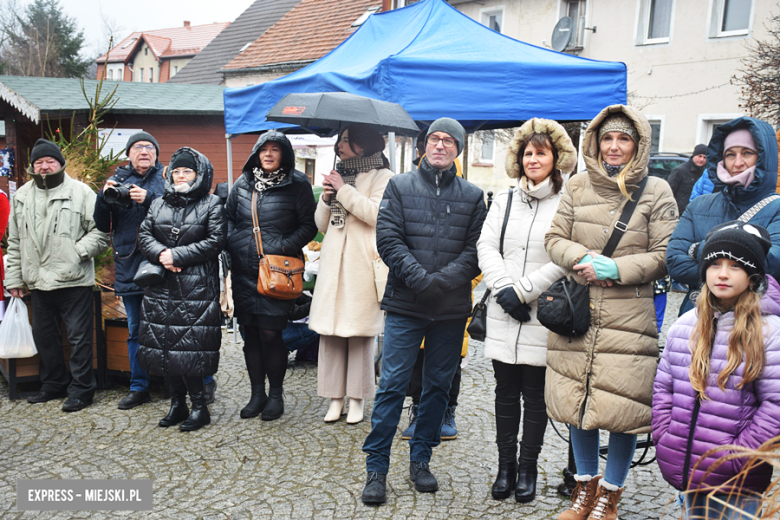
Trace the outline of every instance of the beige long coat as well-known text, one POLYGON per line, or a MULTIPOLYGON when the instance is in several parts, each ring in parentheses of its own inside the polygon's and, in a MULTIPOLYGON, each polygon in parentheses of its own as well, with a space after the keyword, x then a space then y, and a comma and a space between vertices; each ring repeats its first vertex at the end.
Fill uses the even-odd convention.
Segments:
POLYGON ((325 234, 322 244, 319 271, 310 312, 309 328, 322 335, 345 337, 373 337, 382 331, 382 315, 374 281, 373 261, 376 250, 376 225, 378 210, 385 188, 393 173, 387 169, 374 170, 357 175, 354 187, 345 184, 335 195, 348 212, 343 228, 329 228, 331 214, 330 207, 320 198, 315 215, 315 221, 319 230, 325 234))
MULTIPOLYGON (((658 361, 658 337, 652 283, 667 273, 665 261, 666 246, 678 220, 677 206, 669 185, 659 178, 650 177, 624 234, 613 255, 619 271, 619 281, 609 288, 590 285, 591 327, 583 337, 571 338, 549 333, 545 393, 548 414, 554 419, 586 430, 603 429, 613 432, 644 433, 650 430, 653 383, 658 361)), ((592 122, 585 133, 583 153, 587 171, 573 176, 567 183, 551 228, 546 235, 545 244, 551 260, 569 272, 588 251, 600 252, 605 246, 626 202, 618 187, 616 179, 605 174, 599 166, 598 129, 604 117, 611 113, 622 111, 632 119, 640 134, 636 160, 626 177, 627 190, 631 194, 648 172, 651 130, 646 118, 629 107, 614 105, 603 110, 592 122)))

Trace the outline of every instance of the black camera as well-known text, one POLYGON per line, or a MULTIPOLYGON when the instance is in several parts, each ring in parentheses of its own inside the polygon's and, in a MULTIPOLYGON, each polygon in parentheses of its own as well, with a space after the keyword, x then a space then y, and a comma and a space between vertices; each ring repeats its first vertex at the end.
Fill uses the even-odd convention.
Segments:
POLYGON ((117 205, 126 208, 130 208, 132 205, 132 201, 130 195, 130 187, 123 185, 114 185, 106 188, 104 192, 104 198, 107 203, 117 205))

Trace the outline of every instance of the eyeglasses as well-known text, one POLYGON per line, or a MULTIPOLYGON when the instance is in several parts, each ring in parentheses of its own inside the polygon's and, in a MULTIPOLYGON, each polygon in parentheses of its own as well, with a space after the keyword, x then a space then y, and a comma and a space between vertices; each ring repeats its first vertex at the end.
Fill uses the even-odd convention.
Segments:
POLYGON ((187 168, 183 169, 176 169, 171 172, 172 176, 189 176, 195 174, 195 171, 191 169, 187 168))
POLYGON ((134 151, 140 152, 145 150, 149 152, 155 151, 155 147, 152 145, 145 145, 137 144, 132 147, 134 151))
POLYGON ((442 142, 444 147, 449 148, 453 148, 456 144, 456 140, 452 138, 441 138, 435 135, 429 135, 427 138, 427 144, 430 145, 435 146, 442 142))

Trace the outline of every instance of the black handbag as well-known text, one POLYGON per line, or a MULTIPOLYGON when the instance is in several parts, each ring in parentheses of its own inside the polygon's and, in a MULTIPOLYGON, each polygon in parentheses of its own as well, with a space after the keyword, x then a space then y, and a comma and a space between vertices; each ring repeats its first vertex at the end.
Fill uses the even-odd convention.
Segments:
MULTIPOLYGON (((564 276, 553 283, 547 291, 541 293, 537 301, 537 320, 550 331, 562 336, 575 337, 584 335, 589 329, 591 320, 589 290, 589 285, 580 285, 572 278, 564 276)), ((610 257, 614 252, 620 240, 627 229, 627 225, 647 183, 647 176, 640 183, 632 195, 634 200, 629 199, 624 208, 601 255, 610 257)))
POLYGON ((166 269, 161 265, 154 264, 147 259, 145 257, 140 264, 132 282, 139 287, 143 288, 162 283, 164 280, 166 269))
MULTIPOLYGON (((487 302, 491 292, 488 288, 482 298, 473 308, 471 319, 467 331, 470 337, 478 341, 485 341, 486 338, 487 302)), ((512 203, 513 190, 511 188, 508 193, 507 207, 506 209, 500 237, 500 245, 499 252, 503 258, 503 248, 504 238, 512 203)))

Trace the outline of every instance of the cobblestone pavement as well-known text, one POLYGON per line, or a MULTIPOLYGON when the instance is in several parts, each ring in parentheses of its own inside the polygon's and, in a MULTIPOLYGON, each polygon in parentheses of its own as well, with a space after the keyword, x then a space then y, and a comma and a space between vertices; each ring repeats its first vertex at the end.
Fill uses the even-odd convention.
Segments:
MULTIPOLYGON (((224 339, 216 402, 211 406, 212 424, 196 432, 182 433, 175 428, 161 429, 156 424, 169 407, 160 390, 153 392, 153 403, 123 412, 115 406, 128 389, 121 386, 97 393, 94 405, 79 413, 67 414, 60 412, 61 400, 32 406, 23 400, 9 401, 7 383, 0 383, 0 512, 3 518, 69 518, 234 519, 267 518, 321 519, 340 518, 515 518, 538 519, 554 518, 569 502, 555 492, 567 459, 567 446, 549 426, 541 456, 537 500, 522 506, 510 499, 495 502, 490 496, 490 487, 495 476, 497 457, 493 411, 493 378, 491 365, 483 356, 481 343, 472 342, 469 365, 464 369, 457 418, 459 437, 435 449, 431 467, 441 486, 436 494, 416 493, 408 478, 408 444, 397 436, 393 448, 387 505, 369 508, 359 501, 365 477, 365 460, 361 447, 370 427, 368 420, 356 425, 322 422, 329 403, 316 395, 317 370, 313 365, 289 367, 285 382, 285 413, 278 421, 240 420, 239 411, 248 400, 249 384, 240 345, 233 344, 232 335, 224 339), (153 479, 155 508, 150 512, 21 512, 16 510, 16 479, 153 479)), ((674 519, 673 490, 663 480, 655 463, 631 470, 620 506, 621 520, 674 519)), ((682 296, 671 294, 667 317, 675 316, 682 296)), ((405 415, 399 428, 407 426, 405 415)))

